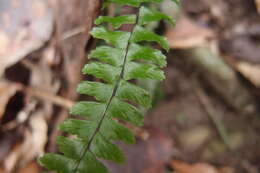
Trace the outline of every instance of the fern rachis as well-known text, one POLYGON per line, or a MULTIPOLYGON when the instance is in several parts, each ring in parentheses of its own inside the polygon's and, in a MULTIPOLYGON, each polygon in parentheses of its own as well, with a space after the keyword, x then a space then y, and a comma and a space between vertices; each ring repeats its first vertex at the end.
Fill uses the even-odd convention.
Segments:
POLYGON ((164 80, 164 73, 158 68, 166 66, 166 58, 160 51, 147 46, 140 45, 140 42, 155 42, 168 51, 169 47, 165 38, 143 27, 147 23, 164 19, 173 23, 172 19, 166 15, 158 11, 152 10, 142 4, 149 2, 161 2, 164 0, 108 0, 108 2, 138 7, 138 15, 133 14, 115 17, 101 16, 95 22, 95 24, 111 23, 115 29, 119 28, 122 24, 133 24, 134 26, 130 32, 109 30, 104 27, 94 27, 91 33, 93 37, 104 40, 112 46, 102 46, 98 47, 90 53, 89 57, 95 60, 87 64, 83 69, 83 74, 93 75, 105 82, 96 82, 84 81, 78 87, 77 91, 81 94, 93 96, 97 101, 82 101, 75 104, 71 110, 71 114, 81 116, 86 119, 67 119, 64 123, 60 125, 60 130, 77 136, 76 138, 58 137, 57 141, 60 151, 64 154, 47 154, 40 158, 40 163, 45 167, 59 173, 107 173, 108 171, 104 165, 98 159, 110 160, 119 163, 124 162, 124 157, 121 150, 112 142, 116 140, 120 140, 126 143, 134 143, 134 136, 128 129, 114 119, 115 118, 130 122, 135 125, 143 125, 143 116, 138 109, 133 105, 137 104, 146 107, 151 107, 151 99, 148 92, 134 84, 130 83, 129 80, 134 79, 147 79, 164 80), (141 59, 145 61, 137 61, 141 59))

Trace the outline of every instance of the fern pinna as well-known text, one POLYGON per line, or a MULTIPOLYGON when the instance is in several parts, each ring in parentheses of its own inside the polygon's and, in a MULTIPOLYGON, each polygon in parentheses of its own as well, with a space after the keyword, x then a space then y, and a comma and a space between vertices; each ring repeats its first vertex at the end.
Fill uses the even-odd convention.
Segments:
POLYGON ((165 19, 173 23, 173 20, 168 16, 158 11, 150 9, 146 6, 146 3, 159 3, 164 0, 109 0, 106 2, 136 7, 139 13, 114 17, 102 16, 95 20, 95 24, 111 23, 114 29, 118 29, 122 24, 134 24, 133 28, 130 32, 109 30, 102 26, 93 28, 91 35, 96 38, 105 40, 110 46, 105 45, 98 47, 90 53, 89 58, 96 60, 87 64, 83 69, 83 74, 91 75, 102 80, 104 82, 97 82, 85 81, 79 84, 77 91, 81 94, 85 94, 93 97, 98 101, 82 101, 75 104, 71 110, 71 114, 81 116, 81 119, 68 119, 60 125, 59 129, 75 136, 71 138, 61 136, 57 138, 60 154, 48 153, 39 159, 40 164, 50 170, 60 173, 108 173, 107 169, 99 160, 103 159, 121 163, 125 160, 123 153, 113 142, 119 140, 130 144, 135 142, 134 135, 122 124, 117 119, 129 122, 138 126, 142 126, 144 117, 135 105, 147 107, 151 107, 151 98, 146 90, 128 81, 135 79, 147 79, 162 80, 165 78, 163 72, 159 69, 166 66, 166 58, 160 51, 148 46, 141 45, 140 43, 147 42, 156 42, 167 51, 169 48, 166 38, 156 34, 144 27, 148 23, 165 19))

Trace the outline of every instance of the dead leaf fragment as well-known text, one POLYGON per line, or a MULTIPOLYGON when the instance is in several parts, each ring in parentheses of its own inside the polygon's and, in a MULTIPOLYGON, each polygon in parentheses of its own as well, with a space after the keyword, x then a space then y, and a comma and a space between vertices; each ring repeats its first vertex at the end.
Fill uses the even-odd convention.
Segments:
POLYGON ((260 14, 260 0, 255 0, 256 5, 258 13, 260 14))
POLYGON ((39 168, 37 164, 38 163, 33 162, 29 164, 24 168, 19 171, 19 173, 38 173, 39 172, 39 168))
POLYGON ((194 150, 201 146, 206 140, 210 137, 211 133, 210 129, 206 127, 202 126, 196 126, 198 127, 193 127, 193 128, 180 133, 179 138, 180 141, 183 147, 184 146, 185 148, 189 148, 189 150, 194 150))
POLYGON ((0 0, 0 7, 5 7, 0 9, 0 67, 0 77, 4 70, 4 69, 17 62, 25 56, 33 51, 38 49, 47 41, 48 41, 52 33, 53 25, 53 19, 52 8, 49 8, 48 1, 42 0, 22 0, 18 1, 14 0, 0 0))
POLYGON ((214 32, 210 29, 202 27, 196 24, 186 17, 181 17, 178 21, 176 27, 173 29, 169 29, 166 33, 166 37, 168 38, 169 42, 171 48, 184 49, 208 45, 211 40, 213 40, 214 36, 214 32))
POLYGON ((47 131, 48 129, 45 118, 44 113, 40 111, 36 112, 31 116, 29 124, 30 124, 31 128, 31 132, 26 133, 25 138, 25 140, 23 144, 22 153, 21 152, 23 160, 21 161, 20 162, 21 165, 25 165, 32 160, 40 155, 42 155, 44 152, 44 148, 47 141, 47 131))
POLYGON ((236 64, 237 70, 241 73, 257 87, 260 87, 260 65, 258 64, 254 64, 246 62, 240 62, 236 64))
POLYGON ((214 167, 206 163, 199 163, 193 164, 191 165, 181 161, 174 160, 171 164, 174 169, 179 173, 218 173, 218 170, 214 167))
POLYGON ((32 114, 29 122, 30 128, 30 130, 26 128, 24 139, 22 143, 17 144, 11 152, 6 157, 3 164, 6 171, 10 172, 17 168, 23 167, 29 163, 36 158, 44 153, 44 148, 47 141, 47 130, 48 130, 47 126, 46 121, 44 118, 44 114, 42 111, 38 111, 33 114, 32 114))

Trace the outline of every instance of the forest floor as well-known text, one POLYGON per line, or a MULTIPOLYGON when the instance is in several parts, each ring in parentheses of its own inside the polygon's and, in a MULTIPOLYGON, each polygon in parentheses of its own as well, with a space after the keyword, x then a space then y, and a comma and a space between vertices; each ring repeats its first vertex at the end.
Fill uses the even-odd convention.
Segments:
MULTIPOLYGON (((130 127, 137 136, 137 145, 127 146, 120 144, 127 156, 128 160, 127 164, 118 166, 111 163, 106 163, 113 173, 260 173, 260 167, 260 67, 260 0, 182 0, 181 10, 167 0, 160 7, 163 11, 177 19, 177 23, 174 28, 165 24, 161 25, 155 30, 164 34, 170 42, 171 50, 167 55, 169 65, 165 68, 166 80, 160 84, 149 81, 143 83, 144 87, 148 87, 154 96, 154 107, 146 113, 146 125, 142 128, 130 127)), ((55 138, 62 133, 55 128, 68 116, 68 109, 80 98, 74 90, 80 80, 85 79, 80 73, 80 69, 87 62, 86 55, 97 43, 88 34, 92 26, 89 21, 93 21, 99 13, 99 2, 95 0, 80 0, 76 2, 63 0, 58 2, 53 0, 26 0, 21 4, 13 0, 3 0, 0 4, 0 16, 7 16, 0 18, 0 56, 0 78, 0 173, 39 173, 41 169, 37 163, 37 157, 45 152, 57 152, 55 138), (19 6, 16 10, 11 6, 19 6)))

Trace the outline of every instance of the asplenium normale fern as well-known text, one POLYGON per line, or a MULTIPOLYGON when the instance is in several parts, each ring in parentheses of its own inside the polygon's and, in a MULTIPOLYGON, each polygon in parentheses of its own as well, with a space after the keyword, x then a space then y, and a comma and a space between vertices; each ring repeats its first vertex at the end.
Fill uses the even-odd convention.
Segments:
POLYGON ((39 159, 40 164, 50 170, 60 173, 109 173, 107 169, 99 159, 109 160, 119 163, 125 162, 125 158, 122 152, 113 142, 120 140, 126 143, 131 144, 135 142, 134 135, 122 124, 118 120, 126 121, 135 125, 142 126, 144 117, 136 105, 147 107, 151 107, 151 97, 147 91, 133 83, 128 82, 133 79, 146 79, 163 80, 165 77, 161 68, 166 66, 166 58, 161 51, 146 45, 142 45, 143 42, 154 42, 159 44, 163 49, 168 50, 169 48, 166 38, 155 33, 145 28, 146 23, 157 21, 164 19, 172 23, 174 22, 170 17, 158 11, 150 9, 146 6, 146 3, 159 3, 164 0, 109 0, 106 2, 132 6, 138 8, 137 14, 132 14, 114 17, 102 16, 95 20, 95 24, 111 23, 114 29, 118 29, 122 24, 134 24, 133 28, 130 32, 109 30, 102 26, 93 28, 91 35, 96 38, 105 40, 108 45, 100 46, 90 53, 89 58, 94 59, 83 68, 83 74, 91 75, 104 81, 100 82, 85 81, 79 84, 77 90, 80 94, 84 94, 95 97, 96 101, 82 101, 75 104, 71 110, 71 114, 81 116, 81 119, 68 119, 60 125, 59 129, 73 135, 73 138, 61 136, 57 138, 58 147, 61 154, 48 153, 39 159))

